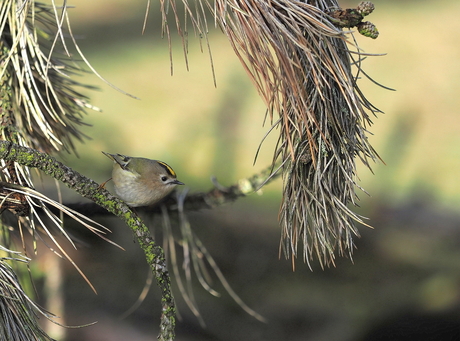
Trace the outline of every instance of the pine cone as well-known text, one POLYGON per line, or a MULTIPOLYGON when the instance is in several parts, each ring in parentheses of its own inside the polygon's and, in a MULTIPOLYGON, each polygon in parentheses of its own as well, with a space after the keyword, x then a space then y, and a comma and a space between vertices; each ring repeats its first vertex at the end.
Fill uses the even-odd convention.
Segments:
POLYGON ((356 9, 363 17, 368 15, 371 13, 372 13, 375 8, 375 7, 373 3, 369 1, 362 1, 357 7, 356 9))
POLYGON ((373 39, 375 39, 377 38, 379 34, 378 30, 375 25, 370 22, 366 21, 367 22, 362 22, 357 25, 357 30, 358 28, 359 33, 367 37, 369 37, 373 39))

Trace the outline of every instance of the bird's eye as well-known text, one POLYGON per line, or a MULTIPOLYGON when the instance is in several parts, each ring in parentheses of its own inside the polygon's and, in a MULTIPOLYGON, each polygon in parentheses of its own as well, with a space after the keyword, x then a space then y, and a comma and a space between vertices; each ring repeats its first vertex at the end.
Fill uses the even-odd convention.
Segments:
POLYGON ((162 176, 161 179, 161 181, 166 182, 168 178, 166 176, 162 176))

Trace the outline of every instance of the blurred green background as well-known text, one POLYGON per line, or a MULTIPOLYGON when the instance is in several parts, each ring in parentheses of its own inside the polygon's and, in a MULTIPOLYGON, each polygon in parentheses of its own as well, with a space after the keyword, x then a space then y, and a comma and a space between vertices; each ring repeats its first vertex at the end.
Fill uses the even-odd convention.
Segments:
MULTIPOLYGON (((361 193, 359 213, 370 218, 371 229, 362 226, 353 261, 338 258, 336 267, 323 270, 315 265, 313 273, 299 260, 294 273, 288 260, 278 260, 279 229, 277 219, 281 184, 280 180, 264 188, 262 196, 256 195, 225 207, 191 214, 192 227, 204 242, 234 289, 249 305, 268 319, 268 324, 260 323, 244 313, 216 283, 216 288, 224 294, 216 299, 197 286, 197 302, 207 324, 206 330, 201 327, 178 297, 183 320, 177 324, 178 340, 455 340, 460 339, 460 213, 460 136, 459 132, 460 84, 460 3, 456 1, 375 1, 376 9, 368 18, 379 28, 380 35, 376 41, 357 35, 358 43, 365 52, 387 55, 365 59, 364 69, 373 79, 398 91, 387 91, 363 78, 359 84, 367 98, 385 113, 374 119, 370 140, 386 164, 374 164, 373 173, 359 164, 360 183, 372 196, 361 193)), ((140 100, 123 95, 91 75, 81 78, 82 82, 101 87, 99 92, 83 91, 102 112, 89 112, 86 121, 93 126, 83 129, 92 139, 76 146, 80 157, 65 155, 62 159, 73 168, 102 183, 110 176, 111 162, 101 154, 101 150, 164 160, 173 167, 192 192, 211 188, 210 176, 214 174, 222 184, 229 185, 262 169, 270 163, 277 136, 275 130, 264 143, 255 166, 253 160, 260 142, 270 127, 263 124, 265 108, 224 35, 217 29, 211 27, 209 37, 217 84, 215 88, 206 43, 190 33, 187 70, 180 38, 170 17, 173 58, 173 77, 167 39, 162 39, 159 3, 152 1, 146 32, 141 34, 146 1, 95 1, 79 0, 70 14, 74 34, 78 36, 80 47, 95 69, 107 80, 140 100)), ((128 250, 123 252, 94 239, 87 240, 85 247, 73 256, 100 293, 96 297, 69 265, 66 271, 66 323, 72 325, 100 321, 96 326, 68 331, 68 340, 151 340, 156 338, 160 309, 158 289, 153 288, 146 301, 135 313, 120 322, 118 318, 136 299, 142 289, 147 273, 147 267, 128 230, 114 219, 107 218, 102 221, 114 231, 114 239, 128 250)), ((341 7, 355 7, 359 1, 340 1, 341 7)), ((68 200, 79 201, 79 197, 67 191, 68 200)))

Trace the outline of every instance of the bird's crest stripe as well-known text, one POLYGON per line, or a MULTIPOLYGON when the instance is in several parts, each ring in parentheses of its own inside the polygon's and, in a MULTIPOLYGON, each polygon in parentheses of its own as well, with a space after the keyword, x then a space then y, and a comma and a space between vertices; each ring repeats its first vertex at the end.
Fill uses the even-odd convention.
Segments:
POLYGON ((176 174, 172 168, 167 164, 161 161, 158 161, 159 164, 162 165, 171 176, 176 177, 176 174))

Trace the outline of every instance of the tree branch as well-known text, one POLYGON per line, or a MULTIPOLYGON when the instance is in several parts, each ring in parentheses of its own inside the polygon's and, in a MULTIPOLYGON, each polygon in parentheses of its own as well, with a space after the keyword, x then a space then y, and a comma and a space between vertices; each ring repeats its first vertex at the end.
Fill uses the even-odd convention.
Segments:
MULTIPOLYGON (((215 187, 206 192, 199 192, 188 194, 184 200, 184 211, 194 211, 204 209, 209 209, 229 203, 233 202, 241 198, 253 193, 262 187, 276 179, 282 174, 276 166, 269 166, 260 172, 255 174, 248 178, 240 179, 237 183, 227 187, 218 183, 214 176, 211 180, 215 187)), ((66 206, 82 214, 89 216, 99 216, 108 215, 109 212, 93 202, 88 203, 65 203, 66 206)), ((176 211, 178 203, 176 197, 173 193, 154 206, 140 207, 135 208, 137 213, 142 212, 154 214, 161 213, 161 206, 163 205, 170 211, 176 211)))
POLYGON ((156 244, 148 228, 134 212, 121 200, 111 194, 94 181, 82 175, 63 164, 47 154, 6 141, 0 141, 0 158, 8 162, 16 162, 24 166, 36 168, 42 171, 46 174, 62 182, 83 196, 93 201, 98 205, 122 219, 131 229, 136 237, 140 246, 144 252, 146 259, 154 274, 158 285, 162 293, 162 314, 161 318, 159 340, 173 340, 175 335, 175 314, 176 310, 173 296, 171 290, 171 282, 167 267, 163 249, 156 244))

